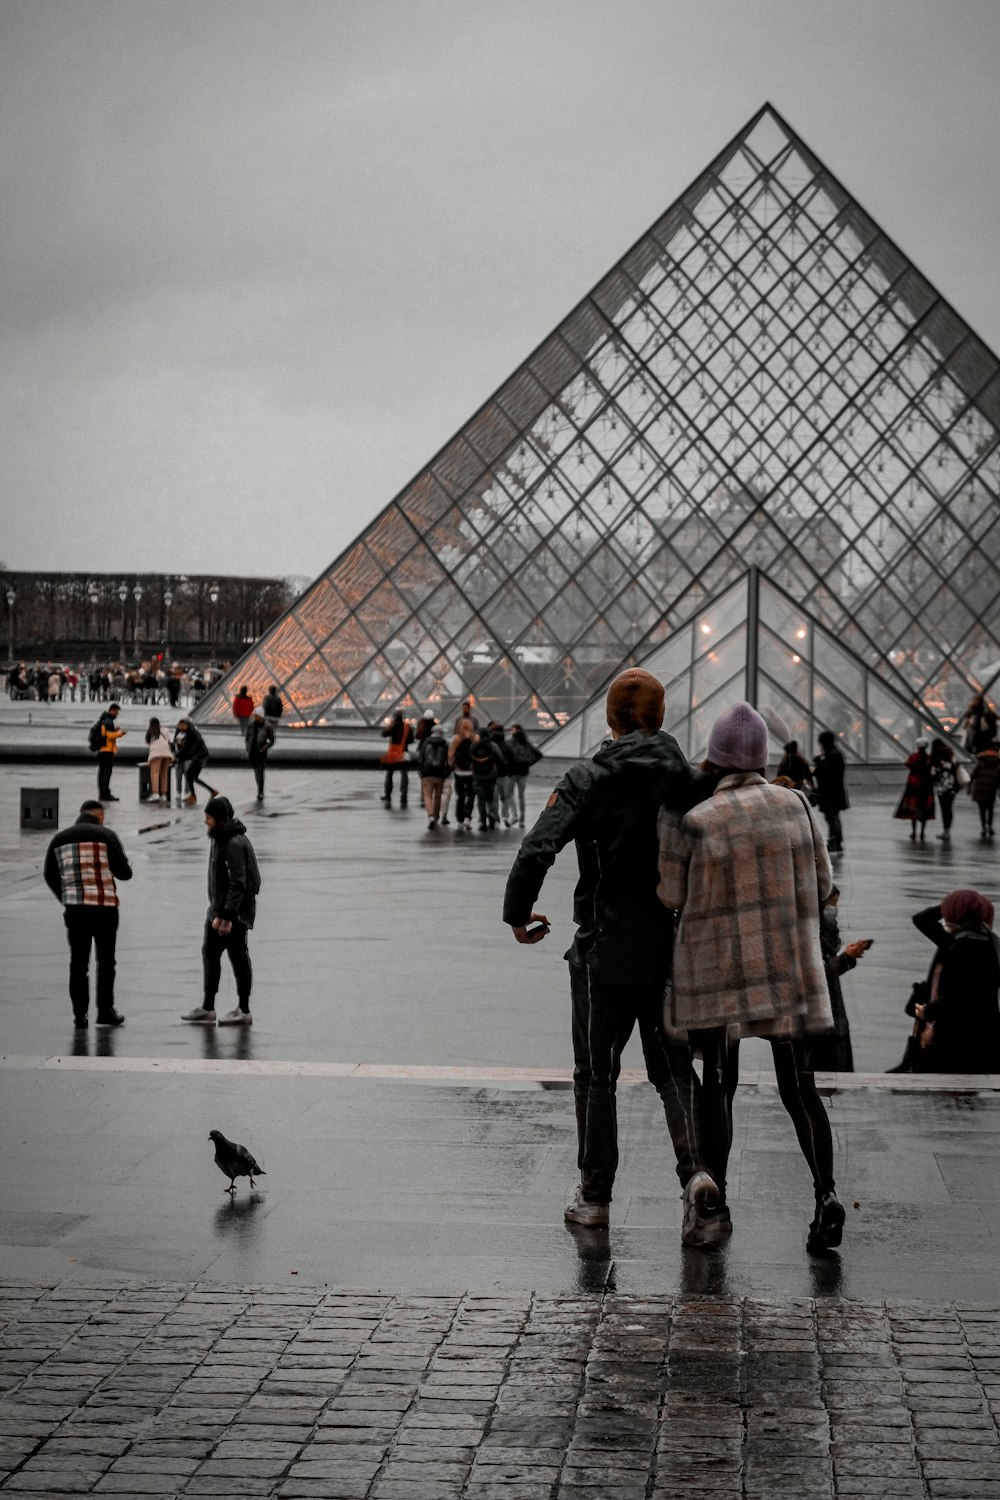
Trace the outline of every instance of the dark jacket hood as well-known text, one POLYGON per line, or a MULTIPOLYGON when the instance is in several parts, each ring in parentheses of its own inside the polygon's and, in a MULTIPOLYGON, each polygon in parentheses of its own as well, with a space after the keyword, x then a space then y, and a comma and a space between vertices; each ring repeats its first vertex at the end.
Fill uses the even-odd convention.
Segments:
POLYGON ((636 729, 618 739, 604 742, 593 758, 595 764, 616 775, 660 775, 666 770, 675 770, 679 762, 687 765, 676 743, 671 736, 662 731, 648 734, 636 729))

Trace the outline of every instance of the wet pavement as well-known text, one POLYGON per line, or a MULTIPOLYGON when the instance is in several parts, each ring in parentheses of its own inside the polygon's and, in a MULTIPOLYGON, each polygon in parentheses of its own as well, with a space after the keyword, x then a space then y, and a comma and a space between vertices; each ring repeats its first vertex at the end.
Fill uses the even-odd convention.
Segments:
MULTIPOLYGON (((72 1034, 61 911, 39 879, 47 835, 17 831, 20 785, 59 786, 64 821, 94 785, 90 765, 0 765, 0 1089, 0 1318, 0 1489, 11 1492, 505 1499, 571 1497, 1000 1496, 1000 1092, 996 1078, 910 1081, 880 1073, 900 1057, 907 1024, 901 1006, 930 956, 909 915, 959 884, 995 892, 996 849, 977 840, 972 805, 960 803, 953 844, 913 844, 890 816, 896 785, 856 791, 838 871, 844 937, 875 936, 873 952, 843 982, 861 1074, 825 1080, 848 1224, 841 1253, 814 1259, 804 1249, 810 1186, 761 1044, 745 1046, 732 1170, 733 1241, 712 1255, 680 1248, 681 1206, 662 1117, 633 1042, 620 1095, 622 1160, 609 1231, 569 1231, 560 1219, 575 1157, 564 948, 570 937, 571 852, 550 873, 541 905, 555 925, 549 942, 519 950, 498 918, 517 833, 429 833, 418 807, 382 809, 379 773, 283 766, 276 751, 266 803, 258 810, 247 768, 220 766, 219 782, 248 824, 262 864, 253 1028, 201 1032, 177 1019, 198 998, 207 852, 200 810, 139 806, 134 768, 115 771, 121 801, 109 813, 136 867, 123 899, 118 961, 121 1031, 72 1034), (249 1146, 267 1172, 230 1201, 206 1136, 213 1126, 249 1146)), ((532 773, 529 813, 542 805, 551 777, 532 773)))

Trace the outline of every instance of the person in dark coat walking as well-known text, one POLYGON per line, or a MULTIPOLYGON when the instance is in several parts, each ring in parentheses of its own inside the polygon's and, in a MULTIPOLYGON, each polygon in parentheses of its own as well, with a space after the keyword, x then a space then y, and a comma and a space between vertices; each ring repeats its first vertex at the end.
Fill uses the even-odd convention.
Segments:
POLYGON ((921 1041, 921 1071, 952 1073, 1000 1073, 1000 941, 992 929, 994 913, 992 903, 982 894, 972 889, 958 889, 948 894, 939 905, 919 911, 912 919, 915 926, 938 946, 929 980, 927 1001, 915 1004, 915 1018, 925 1024, 921 1041))
POLYGON ((968 790, 972 800, 978 805, 980 817, 980 834, 982 839, 992 839, 994 831, 993 825, 995 804, 1000 777, 1000 753, 994 745, 988 745, 977 753, 971 770, 968 790))
POLYGON ((497 824, 497 817, 494 811, 498 779, 506 771, 506 763, 502 751, 496 742, 491 729, 484 727, 475 732, 471 754, 473 781, 473 791, 479 815, 479 830, 494 829, 497 824))
POLYGON ((508 757, 511 768, 512 794, 515 802, 518 816, 518 827, 525 828, 525 794, 526 782, 532 766, 542 759, 542 752, 529 741, 521 725, 513 725, 508 743, 508 757))
POLYGON ((806 787, 813 790, 812 774, 808 761, 799 753, 797 740, 792 739, 783 746, 783 755, 776 772, 776 777, 785 777, 797 791, 806 787))
POLYGON ((850 806, 845 783, 846 764, 844 756, 837 746, 835 737, 831 731, 825 730, 818 735, 820 750, 814 759, 813 776, 819 807, 826 821, 828 830, 827 845, 831 853, 843 852, 843 838, 840 814, 850 806))
POLYGON ((268 752, 275 742, 274 730, 262 714, 254 712, 246 724, 245 741, 248 759, 254 773, 257 790, 257 801, 264 800, 265 770, 268 752))
POLYGON ((216 1025, 215 1002, 221 980, 221 960, 223 952, 228 955, 236 983, 238 1006, 217 1019, 220 1025, 251 1025, 253 1020, 249 1007, 253 977, 247 937, 254 924, 260 879, 256 857, 243 823, 235 817, 233 806, 226 797, 216 795, 206 804, 205 817, 210 843, 208 874, 209 905, 204 929, 202 950, 204 985, 204 1003, 181 1017, 190 1024, 216 1025))
POLYGON ((958 787, 957 766, 952 748, 942 738, 936 737, 931 742, 930 757, 931 777, 941 815, 943 832, 938 835, 938 839, 945 842, 950 842, 950 833, 953 817, 953 806, 958 787))
POLYGON ((97 1026, 120 1026, 126 1018, 114 1008, 115 955, 119 908, 116 881, 132 879, 132 870, 118 836, 104 825, 105 812, 101 802, 90 798, 82 803, 76 823, 54 835, 47 848, 43 873, 47 885, 64 906, 64 917, 70 949, 69 991, 76 1027, 87 1027, 89 1008, 89 963, 92 944, 95 950, 97 971, 96 988, 97 1026))
POLYGON ((575 840, 579 871, 574 900, 575 935, 569 950, 579 1181, 563 1215, 570 1225, 607 1226, 618 1159, 616 1092, 623 1048, 638 1024, 648 1075, 662 1102, 684 1197, 683 1242, 695 1246, 713 1245, 732 1230, 728 1217, 720 1212, 718 1191, 705 1166, 706 1149, 700 1133, 699 1083, 688 1044, 667 1039, 661 1027, 664 989, 670 970, 673 918, 657 899, 657 816, 662 805, 684 810, 712 787, 692 770, 673 738, 662 731, 664 687, 648 672, 633 667, 619 675, 609 688, 606 711, 612 735, 591 760, 578 761, 558 782, 538 820, 524 838, 507 881, 503 914, 518 944, 534 944, 549 934, 549 920, 534 909, 545 876, 562 847, 575 840))

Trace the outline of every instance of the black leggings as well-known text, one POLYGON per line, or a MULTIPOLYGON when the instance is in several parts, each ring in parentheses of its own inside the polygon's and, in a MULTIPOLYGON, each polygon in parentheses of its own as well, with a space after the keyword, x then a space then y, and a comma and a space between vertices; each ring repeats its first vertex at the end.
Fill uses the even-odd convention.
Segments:
MULTIPOLYGON (((812 1175, 816 1192, 824 1194, 834 1190, 832 1134, 826 1109, 817 1091, 812 1070, 803 1065, 804 1050, 800 1042, 770 1041, 780 1099, 792 1121, 800 1148, 812 1175)), ((703 1058, 702 1104, 706 1146, 719 1152, 718 1158, 710 1162, 710 1169, 724 1198, 728 1158, 732 1140, 732 1102, 739 1082, 739 1042, 728 1040, 724 1031, 691 1032, 691 1045, 701 1050, 703 1058)))

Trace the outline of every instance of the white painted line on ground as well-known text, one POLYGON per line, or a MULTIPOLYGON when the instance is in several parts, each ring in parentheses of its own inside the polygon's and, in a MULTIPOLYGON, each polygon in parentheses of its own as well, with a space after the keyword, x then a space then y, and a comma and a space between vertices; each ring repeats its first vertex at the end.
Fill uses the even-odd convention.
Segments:
MULTIPOLYGON (((489 1065, 467 1066, 288 1060, 120 1057, 80 1055, 26 1056, 0 1055, 0 1070, 45 1070, 89 1072, 215 1074, 243 1076, 390 1079, 402 1082, 436 1082, 463 1085, 481 1082, 571 1085, 573 1070, 489 1065)), ((852 1074, 816 1073, 817 1086, 824 1093, 870 1090, 892 1093, 959 1093, 1000 1091, 1000 1075, 912 1075, 857 1073, 852 1074)), ((647 1082, 644 1070, 621 1070, 620 1083, 635 1084, 647 1082)), ((744 1083, 743 1089, 775 1090, 775 1081, 766 1077, 744 1083)))

